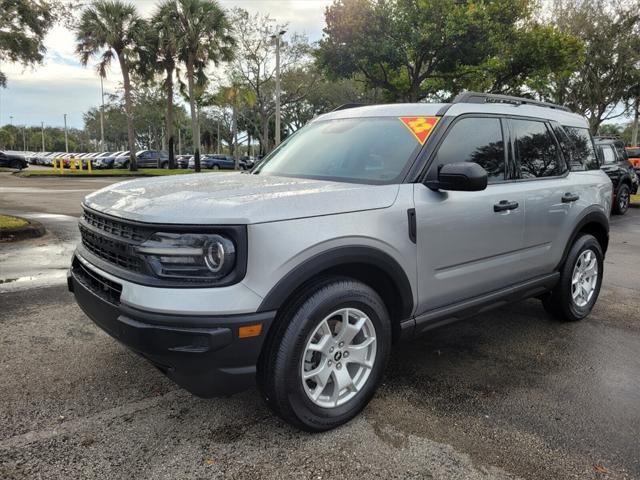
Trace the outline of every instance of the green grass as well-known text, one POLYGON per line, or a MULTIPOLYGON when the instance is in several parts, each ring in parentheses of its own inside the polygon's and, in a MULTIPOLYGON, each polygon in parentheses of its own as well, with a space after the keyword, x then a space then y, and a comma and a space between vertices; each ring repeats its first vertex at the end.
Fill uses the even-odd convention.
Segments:
POLYGON ((120 176, 125 177, 148 176, 155 176, 174 175, 194 173, 196 171, 189 169, 176 169, 172 170, 166 169, 156 169, 140 169, 136 172, 131 172, 125 169, 94 169, 90 175, 86 169, 81 170, 75 170, 65 169, 64 174, 60 174, 60 172, 52 169, 46 170, 26 170, 15 174, 22 177, 65 176, 63 177, 84 176, 120 176))
POLYGON ((5 229, 13 229, 22 227, 27 225, 28 221, 21 218, 10 216, 4 215, 0 215, 0 230, 5 229))

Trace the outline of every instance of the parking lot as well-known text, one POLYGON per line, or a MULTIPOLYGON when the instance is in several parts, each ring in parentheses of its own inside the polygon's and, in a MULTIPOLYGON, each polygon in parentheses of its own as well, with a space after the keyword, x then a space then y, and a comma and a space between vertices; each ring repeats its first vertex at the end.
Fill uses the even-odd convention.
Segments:
POLYGON ((623 217, 612 217, 611 237, 600 298, 592 315, 580 323, 564 324, 550 320, 537 300, 530 300, 486 313, 463 323, 445 327, 395 349, 381 389, 362 415, 348 425, 325 434, 304 434, 273 417, 253 390, 228 398, 202 400, 179 389, 162 374, 117 343, 91 323, 67 292, 64 275, 77 236, 76 221, 83 196, 116 180, 85 178, 20 178, 0 172, 0 211, 37 219, 49 229, 45 237, 0 246, 0 478, 298 478, 551 479, 640 479, 640 208, 633 208, 623 217))

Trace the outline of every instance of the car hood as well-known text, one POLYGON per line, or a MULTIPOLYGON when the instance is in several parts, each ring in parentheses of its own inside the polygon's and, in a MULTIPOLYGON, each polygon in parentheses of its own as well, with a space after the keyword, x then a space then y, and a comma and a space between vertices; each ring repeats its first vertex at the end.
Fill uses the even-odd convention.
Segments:
POLYGON ((93 193, 85 198, 85 203, 89 208, 112 215, 136 221, 155 223, 196 224, 249 224, 384 208, 392 205, 398 193, 399 185, 370 185, 262 175, 234 173, 206 173, 139 179, 115 184, 93 193))

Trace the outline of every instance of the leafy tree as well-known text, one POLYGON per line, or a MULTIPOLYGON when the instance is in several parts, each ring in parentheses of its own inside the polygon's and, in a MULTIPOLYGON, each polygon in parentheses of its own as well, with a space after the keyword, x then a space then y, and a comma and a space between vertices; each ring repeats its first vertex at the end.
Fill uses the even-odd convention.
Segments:
POLYGON ((557 0, 553 17, 555 25, 560 29, 581 39, 585 46, 584 60, 570 76, 552 76, 546 87, 540 89, 547 98, 553 101, 567 105, 575 111, 586 116, 589 121, 591 130, 594 134, 603 122, 626 114, 635 97, 640 81, 640 12, 636 4, 603 0, 557 0))
POLYGON ((326 11, 326 27, 317 54, 318 64, 333 78, 350 78, 356 75, 362 76, 369 87, 379 87, 390 101, 418 101, 430 96, 456 93, 464 88, 473 87, 495 91, 516 92, 531 79, 559 68, 564 69, 564 64, 579 46, 552 28, 539 26, 533 19, 530 0, 336 0, 326 11))
MULTIPOLYGON (((257 134, 263 155, 270 150, 270 125, 275 113, 275 41, 271 38, 274 33, 281 31, 285 26, 277 24, 270 16, 261 14, 251 15, 243 9, 235 9, 233 13, 233 22, 236 27, 238 45, 236 55, 229 74, 232 82, 242 84, 245 89, 251 91, 254 98, 252 110, 258 124, 257 134)), ((287 105, 301 101, 313 90, 316 79, 306 75, 299 83, 294 73, 311 65, 312 57, 312 49, 306 37, 294 34, 286 41, 280 41, 280 68, 282 81, 281 104, 283 110, 287 105)))
POLYGON ((106 71, 115 56, 122 72, 128 137, 128 145, 130 153, 129 167, 131 171, 137 170, 135 154, 135 140, 131 77, 132 72, 140 62, 140 58, 144 53, 144 46, 147 24, 138 14, 134 6, 118 0, 99 0, 84 10, 76 30, 77 42, 76 49, 82 64, 86 66, 91 58, 101 53, 97 71, 102 77, 106 77, 106 71))
MULTIPOLYGON (((57 1, 34 0, 0 0, 0 64, 8 62, 17 62, 27 66, 42 63, 46 50, 43 43, 45 36, 51 27, 66 13, 63 5, 57 1)), ((7 76, 0 70, 0 87, 6 87, 7 76)))
POLYGON ((172 3, 173 11, 168 14, 168 19, 173 25, 177 51, 179 60, 185 65, 191 117, 195 170, 200 172, 200 131, 197 108, 198 93, 202 93, 207 80, 206 70, 211 63, 217 65, 223 61, 230 61, 233 57, 233 49, 235 41, 232 35, 232 28, 225 10, 214 0, 176 0, 172 3))

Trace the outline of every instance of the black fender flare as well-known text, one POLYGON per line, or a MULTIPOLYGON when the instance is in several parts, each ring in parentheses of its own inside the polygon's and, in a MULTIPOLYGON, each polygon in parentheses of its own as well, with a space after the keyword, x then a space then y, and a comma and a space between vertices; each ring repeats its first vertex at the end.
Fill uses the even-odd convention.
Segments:
POLYGON ((324 271, 344 265, 365 265, 377 268, 386 274, 393 283, 397 289, 401 306, 402 319, 409 318, 413 312, 414 304, 413 294, 410 281, 406 273, 397 261, 388 254, 377 248, 368 246, 342 246, 329 249, 312 257, 296 266, 277 282, 264 298, 257 311, 260 312, 278 310, 292 293, 302 285, 324 271))
POLYGON ((568 255, 569 251, 579 234, 588 224, 593 223, 599 225, 606 233, 604 244, 602 245, 603 253, 606 253, 608 247, 609 231, 609 219, 603 212, 596 207, 590 207, 587 211, 580 219, 575 226, 564 250, 562 258, 556 268, 557 271, 564 263, 568 255))

